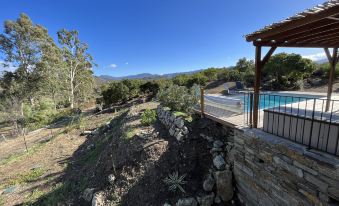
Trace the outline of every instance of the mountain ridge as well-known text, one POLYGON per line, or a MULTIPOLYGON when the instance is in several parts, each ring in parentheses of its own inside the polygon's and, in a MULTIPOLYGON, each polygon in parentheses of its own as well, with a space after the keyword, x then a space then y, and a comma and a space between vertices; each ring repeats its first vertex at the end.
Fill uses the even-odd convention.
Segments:
POLYGON ((202 71, 202 69, 198 70, 196 70, 185 72, 170 73, 161 75, 157 74, 146 73, 142 73, 134 75, 130 75, 118 77, 113 76, 109 75, 104 75, 96 76, 100 79, 106 81, 110 81, 128 79, 151 79, 166 78, 170 78, 174 77, 178 75, 185 74, 193 74, 202 71))

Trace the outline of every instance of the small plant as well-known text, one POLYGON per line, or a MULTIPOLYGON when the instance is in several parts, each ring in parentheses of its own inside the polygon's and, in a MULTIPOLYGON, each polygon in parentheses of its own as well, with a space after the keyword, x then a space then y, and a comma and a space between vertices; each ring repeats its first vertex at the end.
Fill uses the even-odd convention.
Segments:
POLYGON ((184 179, 186 176, 186 174, 179 176, 178 171, 176 171, 171 174, 167 175, 169 176, 164 179, 165 184, 169 185, 168 186, 169 191, 176 191, 178 188, 181 192, 186 193, 182 186, 183 185, 184 185, 188 182, 184 181, 184 179))
POLYGON ((149 126, 155 123, 157 115, 156 116, 156 111, 154 110, 147 109, 142 113, 141 118, 141 123, 146 126, 149 126))

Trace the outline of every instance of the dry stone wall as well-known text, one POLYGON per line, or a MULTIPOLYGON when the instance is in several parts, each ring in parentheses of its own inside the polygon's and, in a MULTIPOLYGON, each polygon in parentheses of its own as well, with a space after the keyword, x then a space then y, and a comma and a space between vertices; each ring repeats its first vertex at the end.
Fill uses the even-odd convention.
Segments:
POLYGON ((320 152, 307 150, 304 146, 294 143, 288 140, 271 135, 259 130, 252 129, 238 130, 234 130, 234 163, 233 172, 236 184, 237 192, 240 201, 247 205, 339 205, 339 159, 333 156, 320 152))
POLYGON ((159 105, 157 108, 157 114, 159 119, 161 123, 165 125, 168 130, 169 128, 169 134, 174 137, 179 141, 183 141, 184 138, 188 136, 189 131, 187 127, 186 125, 185 127, 185 120, 181 117, 180 116, 178 117, 172 112, 171 112, 169 108, 159 105))
MULTIPOLYGON (((278 206, 283 205, 294 206, 307 206, 311 205, 328 206, 339 205, 339 158, 335 156, 314 150, 310 150, 306 147, 286 139, 269 134, 257 129, 242 129, 223 126, 221 131, 216 131, 215 135, 211 134, 200 134, 200 137, 206 140, 206 145, 210 147, 210 152, 213 157, 212 170, 205 176, 202 186, 207 195, 202 198, 198 197, 193 197, 190 199, 182 199, 176 204, 177 206, 190 205, 202 205, 206 206, 217 205, 235 200, 245 205, 251 206, 257 205, 278 206), (217 135, 221 133, 226 135, 222 139, 217 135), (183 204, 191 201, 193 204, 183 204)), ((158 109, 158 115, 161 122, 168 128, 171 135, 176 137, 179 141, 183 140, 185 136, 182 129, 185 127, 184 123, 178 124, 180 118, 175 117, 169 110, 160 106, 158 109)))

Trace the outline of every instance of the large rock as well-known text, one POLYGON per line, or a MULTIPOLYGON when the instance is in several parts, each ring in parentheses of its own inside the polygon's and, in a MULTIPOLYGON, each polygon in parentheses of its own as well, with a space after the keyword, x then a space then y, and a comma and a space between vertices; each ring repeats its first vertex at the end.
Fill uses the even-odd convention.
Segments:
POLYGON ((105 206, 104 195, 102 191, 98 191, 100 192, 96 192, 93 196, 92 202, 92 206, 105 206))
POLYGON ((86 189, 85 189, 82 195, 83 199, 89 202, 92 200, 93 194, 95 189, 93 188, 88 188, 86 189))
POLYGON ((214 196, 215 196, 213 192, 211 194, 200 197, 197 198, 200 206, 209 206, 213 205, 214 200, 214 196))
POLYGON ((208 192, 212 191, 215 184, 215 181, 211 176, 210 174, 207 179, 203 182, 203 189, 208 192))
POLYGON ((214 177, 216 182, 217 194, 224 202, 226 202, 232 199, 233 195, 232 175, 232 172, 229 170, 225 170, 223 171, 218 171, 214 173, 214 177))
POLYGON ((223 155, 218 155, 214 157, 213 162, 214 166, 218 169, 220 170, 224 168, 226 164, 226 163, 223 157, 221 156, 223 155))
POLYGON ((197 206, 198 203, 197 202, 195 199, 196 198, 190 197, 188 198, 183 198, 178 200, 176 204, 176 206, 197 206))

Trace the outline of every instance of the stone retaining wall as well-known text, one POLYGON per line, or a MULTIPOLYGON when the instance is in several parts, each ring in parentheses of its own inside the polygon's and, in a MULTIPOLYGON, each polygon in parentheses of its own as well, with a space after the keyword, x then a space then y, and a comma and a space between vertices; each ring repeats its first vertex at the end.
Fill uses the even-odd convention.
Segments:
POLYGON ((169 108, 159 105, 157 108, 157 114, 159 119, 161 123, 165 125, 168 130, 169 128, 169 134, 174 137, 179 141, 181 141, 188 135, 189 131, 187 127, 185 125, 185 120, 181 117, 180 116, 178 117, 172 112, 171 112, 169 108))
POLYGON ((305 147, 285 139, 268 134, 260 130, 252 129, 239 130, 235 128, 234 135, 234 161, 233 174, 235 179, 237 191, 237 195, 241 202, 247 205, 339 205, 339 158, 320 152, 309 150, 305 147))

